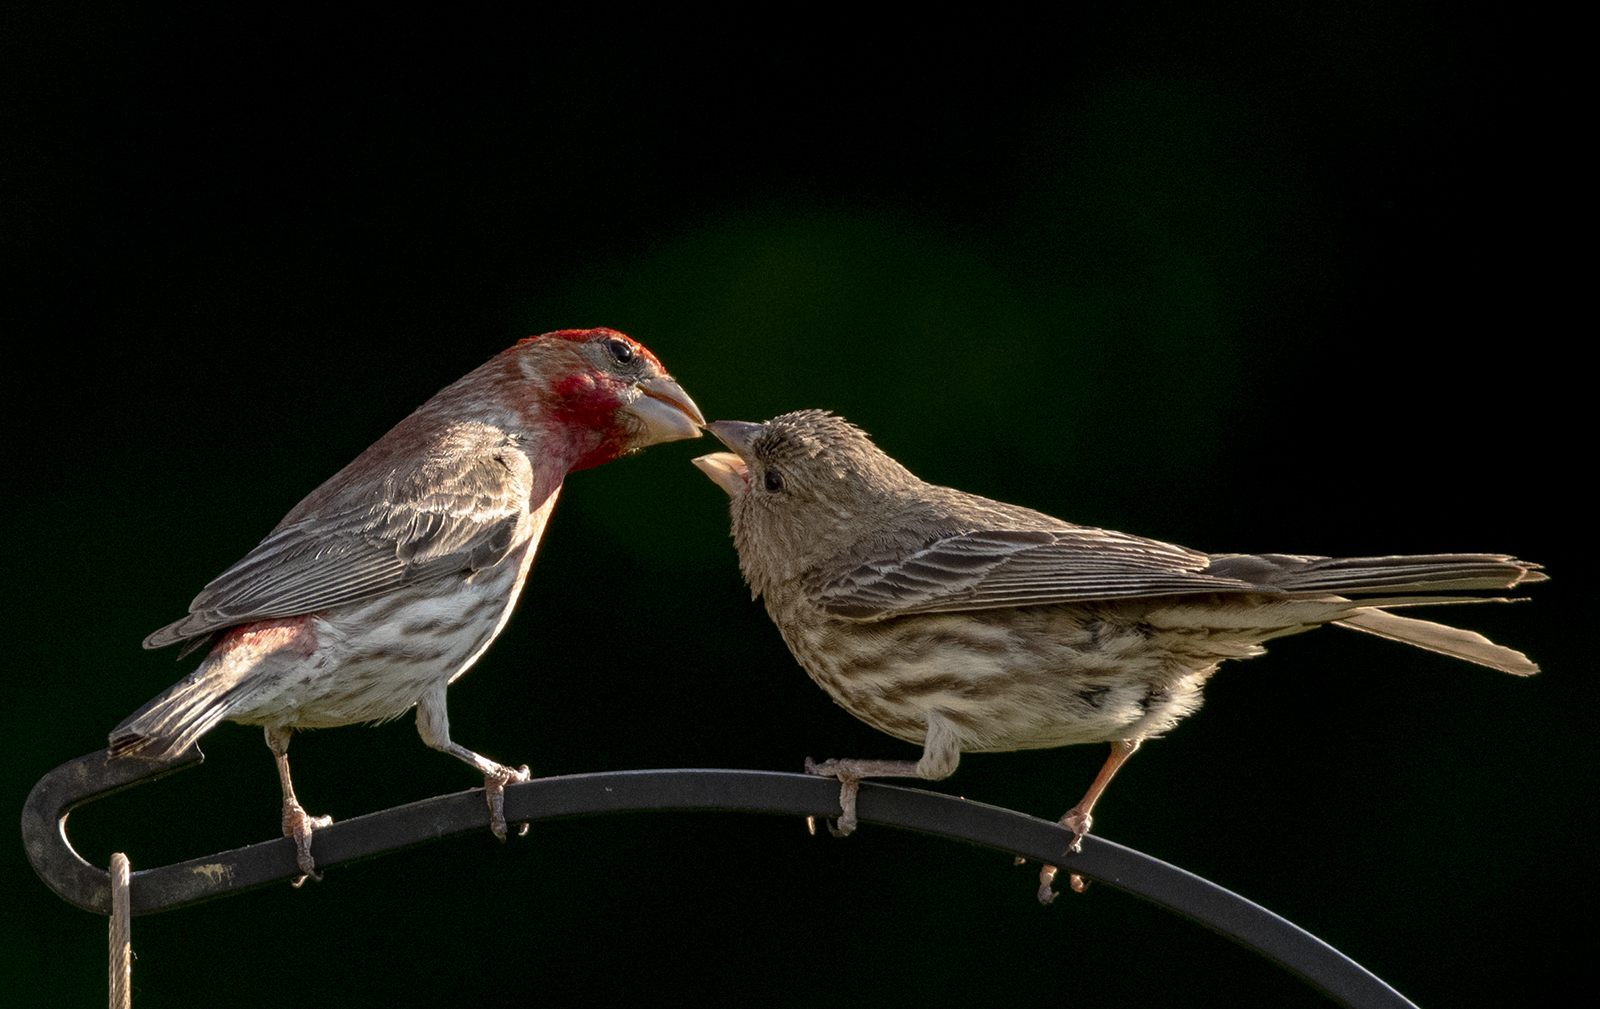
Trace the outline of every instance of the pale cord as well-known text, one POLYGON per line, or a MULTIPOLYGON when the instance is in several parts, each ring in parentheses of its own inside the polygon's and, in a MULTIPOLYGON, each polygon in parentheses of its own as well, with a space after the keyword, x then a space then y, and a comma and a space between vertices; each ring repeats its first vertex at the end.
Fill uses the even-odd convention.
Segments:
POLYGON ((130 863, 126 854, 118 852, 111 856, 111 910, 109 930, 110 946, 109 980, 111 1009, 129 1009, 131 1002, 130 879, 130 863))

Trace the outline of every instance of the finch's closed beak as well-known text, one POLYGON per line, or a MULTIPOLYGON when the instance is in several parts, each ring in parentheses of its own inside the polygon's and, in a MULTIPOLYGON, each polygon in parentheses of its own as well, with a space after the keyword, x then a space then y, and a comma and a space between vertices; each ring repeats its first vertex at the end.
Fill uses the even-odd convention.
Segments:
POLYGON ((705 424, 703 415, 687 393, 673 380, 665 376, 641 379, 635 384, 641 395, 624 409, 642 423, 643 427, 630 446, 635 449, 664 442, 701 437, 700 427, 705 424))

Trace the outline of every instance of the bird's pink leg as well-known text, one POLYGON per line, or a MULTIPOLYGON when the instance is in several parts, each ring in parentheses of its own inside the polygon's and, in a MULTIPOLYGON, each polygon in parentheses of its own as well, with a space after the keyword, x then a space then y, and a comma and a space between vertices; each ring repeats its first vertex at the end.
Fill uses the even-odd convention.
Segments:
MULTIPOLYGON (((1059 823, 1073 831, 1074 836, 1068 851, 1081 852, 1081 838, 1089 833, 1093 823, 1092 812, 1093 807, 1121 765, 1140 747, 1140 739, 1114 741, 1111 745, 1111 752, 1086 793, 1079 803, 1061 817, 1059 823)), ((1051 886, 1058 869, 1053 865, 1045 865, 1041 870, 1038 898, 1042 904, 1049 904, 1056 898, 1051 886)), ((1087 888, 1087 883, 1078 874, 1071 874, 1069 884, 1072 890, 1081 893, 1087 888)))
POLYGON ((292 786, 287 756, 287 750, 291 733, 288 728, 268 726, 265 730, 266 743, 274 755, 283 795, 282 827, 284 835, 293 839, 297 849, 297 864, 302 874, 292 881, 293 886, 300 887, 307 877, 320 881, 321 877, 315 870, 315 863, 311 853, 311 837, 313 828, 330 826, 333 822, 331 816, 311 817, 298 802, 292 786))
MULTIPOLYGON (((504 813, 504 788, 508 783, 530 781, 531 773, 527 765, 514 769, 491 760, 452 741, 449 736, 449 723, 444 697, 444 684, 424 696, 417 705, 417 723, 419 734, 428 746, 453 756, 472 766, 484 776, 485 797, 491 813, 491 830, 502 842, 507 838, 507 826, 504 813)), ((528 824, 520 824, 519 837, 527 834, 528 824)))
MULTIPOLYGON (((857 825, 856 801, 861 779, 872 777, 918 777, 927 780, 941 780, 953 774, 959 764, 960 742, 955 726, 938 708, 928 712, 924 753, 918 761, 894 760, 830 759, 819 764, 807 757, 804 768, 807 774, 837 778, 840 782, 841 817, 827 825, 834 837, 843 837, 853 832, 857 825)), ((814 817, 807 817, 808 829, 815 833, 814 817)))
MULTIPOLYGON (((868 777, 918 777, 918 762, 900 760, 830 759, 817 764, 808 757, 805 762, 805 774, 836 778, 840 783, 840 796, 841 814, 837 820, 828 822, 829 832, 836 837, 848 836, 857 826, 856 800, 861 779, 868 777)), ((814 817, 807 817, 808 829, 815 833, 814 817)))

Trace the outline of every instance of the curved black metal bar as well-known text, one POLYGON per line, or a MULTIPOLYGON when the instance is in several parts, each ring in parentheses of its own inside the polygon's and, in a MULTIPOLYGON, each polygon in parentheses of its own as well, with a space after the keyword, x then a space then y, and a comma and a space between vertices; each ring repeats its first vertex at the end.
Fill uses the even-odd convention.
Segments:
MULTIPOLYGON (((986 846, 1071 871, 1129 892, 1192 919, 1264 955, 1342 1003, 1358 1009, 1415 1009, 1412 1003, 1337 950, 1270 911, 1190 873, 1093 835, 1083 839, 1081 854, 1065 853, 1070 836, 1059 824, 952 796, 868 782, 861 785, 858 802, 859 819, 986 846)), ((505 812, 511 822, 644 810, 728 810, 828 817, 839 815, 837 781, 799 774, 732 770, 683 769, 612 772, 546 778, 507 786, 505 812)), ((36 783, 23 809, 22 830, 30 861, 46 884, 68 901, 95 913, 110 913, 109 874, 82 860, 66 837, 66 820, 73 807, 199 763, 204 758, 196 747, 172 763, 157 764, 124 758, 112 761, 105 750, 65 763, 36 783)), ((347 820, 315 831, 315 855, 320 869, 487 828, 489 815, 480 789, 429 799, 347 820)), ((285 837, 132 875, 131 892, 134 915, 173 909, 298 876, 294 845, 285 837)))

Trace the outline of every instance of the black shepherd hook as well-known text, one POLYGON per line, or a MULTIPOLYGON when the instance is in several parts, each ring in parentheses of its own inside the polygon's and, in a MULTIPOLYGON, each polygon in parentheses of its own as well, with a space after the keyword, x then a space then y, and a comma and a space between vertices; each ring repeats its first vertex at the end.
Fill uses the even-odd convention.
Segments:
MULTIPOLYGON (((1129 892, 1199 922, 1277 962, 1339 1002, 1360 1009, 1415 1009, 1414 1005, 1369 972, 1327 944, 1262 907, 1190 873, 1093 835, 1082 838, 1082 853, 1066 853, 1071 835, 1057 823, 943 794, 864 782, 858 796, 859 819, 974 843, 1063 869, 1129 892)), ((506 786, 504 815, 511 822, 605 813, 668 810, 729 810, 826 817, 839 816, 837 781, 813 776, 761 771, 679 769, 613 772, 545 778, 506 786)), ((130 758, 110 760, 105 749, 63 764, 37 782, 23 809, 22 832, 29 859, 45 883, 66 901, 98 914, 110 912, 110 874, 83 861, 66 836, 67 817, 79 805, 201 763, 203 755, 195 746, 174 761, 159 763, 130 758)), ((319 869, 486 828, 490 816, 480 788, 429 799, 347 820, 315 831, 315 852, 319 869)), ((131 874, 132 914, 147 914, 180 907, 298 876, 294 843, 281 837, 243 848, 131 874)))

